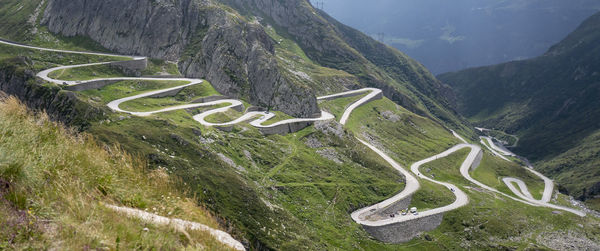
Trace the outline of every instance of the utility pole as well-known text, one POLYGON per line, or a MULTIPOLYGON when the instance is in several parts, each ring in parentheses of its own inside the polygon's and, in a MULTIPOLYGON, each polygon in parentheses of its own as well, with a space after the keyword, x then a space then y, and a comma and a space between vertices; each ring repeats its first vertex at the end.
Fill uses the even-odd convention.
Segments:
POLYGON ((324 10, 324 0, 314 0, 314 7, 318 9, 324 10))

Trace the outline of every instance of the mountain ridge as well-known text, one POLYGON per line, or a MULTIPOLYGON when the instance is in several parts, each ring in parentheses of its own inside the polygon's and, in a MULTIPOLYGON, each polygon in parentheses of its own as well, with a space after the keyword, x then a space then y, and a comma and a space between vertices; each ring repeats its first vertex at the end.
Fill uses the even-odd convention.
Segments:
MULTIPOLYGON (((579 170, 575 173, 585 173, 585 169, 576 157, 568 161, 553 158, 557 155, 562 154, 576 147, 600 129, 600 101, 600 74, 599 70, 600 40, 600 12, 589 18, 561 42, 552 47, 548 52, 538 58, 522 61, 516 61, 493 66, 475 68, 453 73, 449 73, 438 76, 441 80, 453 86, 459 98, 455 108, 477 125, 502 130, 520 136, 520 142, 515 151, 541 164, 540 168, 553 176, 574 195, 582 198, 591 197, 598 193, 597 189, 592 189, 599 181, 599 174, 584 175, 585 181, 578 181, 558 171, 579 170)), ((584 165, 590 168, 589 164, 584 165)))

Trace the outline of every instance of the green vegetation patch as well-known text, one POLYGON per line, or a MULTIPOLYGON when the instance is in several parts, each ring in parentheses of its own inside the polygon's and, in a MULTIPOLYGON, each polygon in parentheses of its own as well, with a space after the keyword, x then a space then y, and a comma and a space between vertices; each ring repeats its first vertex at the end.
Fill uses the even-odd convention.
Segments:
POLYGON ((471 172, 472 177, 486 185, 487 185, 507 194, 511 195, 513 194, 502 180, 502 178, 509 177, 520 179, 527 185, 530 192, 536 199, 541 199, 544 189, 544 183, 542 179, 525 169, 526 168, 514 162, 510 162, 493 156, 492 154, 485 153, 480 165, 476 170, 471 172))
POLYGON ((174 189, 177 184, 172 182, 163 169, 147 170, 145 160, 127 154, 117 147, 109 147, 100 145, 88 135, 78 135, 49 120, 45 114, 33 114, 13 97, 0 102, 0 184, 0 226, 0 247, 8 249, 45 249, 51 247, 70 250, 87 248, 102 249, 146 249, 155 248, 178 249, 200 245, 212 249, 227 250, 206 232, 192 231, 180 232, 168 227, 159 227, 123 216, 104 207, 103 203, 130 206, 161 215, 196 221, 214 227, 218 226, 216 220, 205 210, 197 206, 193 201, 174 189))
POLYGON ((335 116, 338 121, 340 120, 347 107, 352 104, 359 100, 365 96, 369 94, 367 93, 359 95, 350 97, 334 99, 335 100, 328 100, 319 102, 319 104, 320 108, 324 110, 329 112, 335 116))
POLYGON ((143 71, 142 70, 142 75, 180 75, 180 73, 178 67, 176 63, 159 59, 149 59, 147 68, 143 71))
MULTIPOLYGON (((201 98, 210 96, 219 95, 219 94, 207 81, 200 84, 187 87, 182 90, 173 96, 158 98, 151 98, 151 97, 136 99, 122 103, 120 107, 123 109, 131 111, 141 111, 141 112, 157 110, 173 106, 180 105, 189 104, 201 98)), ((181 85, 186 83, 182 81, 172 81, 180 84, 181 85)), ((218 107, 221 107, 228 104, 223 104, 218 107)))
POLYGON ((447 149, 459 143, 458 139, 452 136, 450 132, 437 123, 408 111, 400 106, 385 98, 380 100, 374 101, 357 108, 351 115, 347 125, 349 129, 361 138, 366 139, 376 146, 382 146, 392 153, 390 156, 406 167, 411 163, 442 152, 447 149))
POLYGON ((44 51, 17 47, 8 45, 0 44, 0 59, 6 59, 20 57, 25 57, 28 59, 24 59, 35 71, 39 71, 62 65, 68 65, 83 64, 101 62, 105 62, 126 60, 129 58, 120 57, 102 56, 86 55, 65 53, 44 51))
POLYGON ((471 185, 460 173, 460 168, 462 164, 471 150, 470 148, 464 148, 447 156, 447 157, 437 159, 431 162, 424 164, 420 169, 421 173, 435 180, 451 183, 457 185, 471 185))
POLYGON ((189 83, 185 81, 171 81, 167 80, 159 81, 131 80, 126 80, 111 84, 98 89, 87 90, 79 93, 86 96, 93 101, 97 103, 106 104, 112 101, 150 91, 180 86, 189 83))
POLYGON ((107 64, 99 65, 80 67, 57 70, 52 72, 48 74, 49 77, 55 79, 71 81, 80 80, 82 81, 87 80, 106 78, 123 77, 127 76, 120 68, 107 64))

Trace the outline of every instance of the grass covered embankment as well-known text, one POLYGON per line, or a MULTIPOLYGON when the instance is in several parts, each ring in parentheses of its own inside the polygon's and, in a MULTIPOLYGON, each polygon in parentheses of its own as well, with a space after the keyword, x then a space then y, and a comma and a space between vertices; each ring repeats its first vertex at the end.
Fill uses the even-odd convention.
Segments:
POLYGON ((197 206, 194 202, 175 190, 175 185, 161 169, 147 171, 145 162, 122 151, 117 147, 101 146, 87 134, 77 134, 61 125, 49 120, 47 114, 31 112, 15 98, 2 96, 0 100, 0 249, 62 249, 66 250, 81 249, 177 249, 190 248, 227 249, 207 233, 198 231, 177 231, 169 227, 159 227, 118 214, 107 208, 106 203, 137 208, 161 215, 198 222, 213 227, 218 226, 214 218, 204 209, 197 206))

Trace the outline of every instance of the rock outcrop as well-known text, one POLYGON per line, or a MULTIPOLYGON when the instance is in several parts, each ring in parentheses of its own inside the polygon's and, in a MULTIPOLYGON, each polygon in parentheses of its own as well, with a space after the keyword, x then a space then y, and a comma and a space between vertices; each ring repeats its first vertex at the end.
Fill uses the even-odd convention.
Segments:
POLYGON ((41 23, 47 25, 50 31, 67 36, 87 36, 109 49, 120 53, 142 55, 179 62, 180 70, 188 77, 198 77, 205 78, 212 83, 219 92, 233 98, 244 98, 255 105, 277 109, 297 117, 308 117, 318 112, 318 108, 314 92, 301 83, 294 82, 283 75, 275 59, 274 42, 265 32, 258 23, 246 20, 238 14, 208 0, 183 0, 179 1, 157 0, 150 1, 140 0, 108 0, 104 1, 82 0, 49 0, 41 23))
POLYGON ((402 53, 375 40, 359 31, 340 23, 326 13, 315 8, 306 0, 220 0, 240 12, 250 16, 259 16, 291 37, 303 50, 310 59, 325 67, 344 71, 356 76, 362 87, 373 87, 383 90, 385 96, 409 110, 420 115, 443 121, 453 127, 461 127, 467 124, 449 105, 455 99, 448 93, 452 93, 450 88, 436 79, 424 66, 402 53))
POLYGON ((75 93, 61 89, 61 87, 49 85, 41 85, 38 79, 36 79, 34 71, 30 69, 29 63, 27 58, 16 58, 11 60, 8 64, 0 65, 0 94, 4 93, 14 96, 18 98, 29 107, 36 110, 45 111, 52 119, 81 130, 86 129, 92 121, 97 121, 103 119, 105 110, 92 106, 77 98, 75 93))

